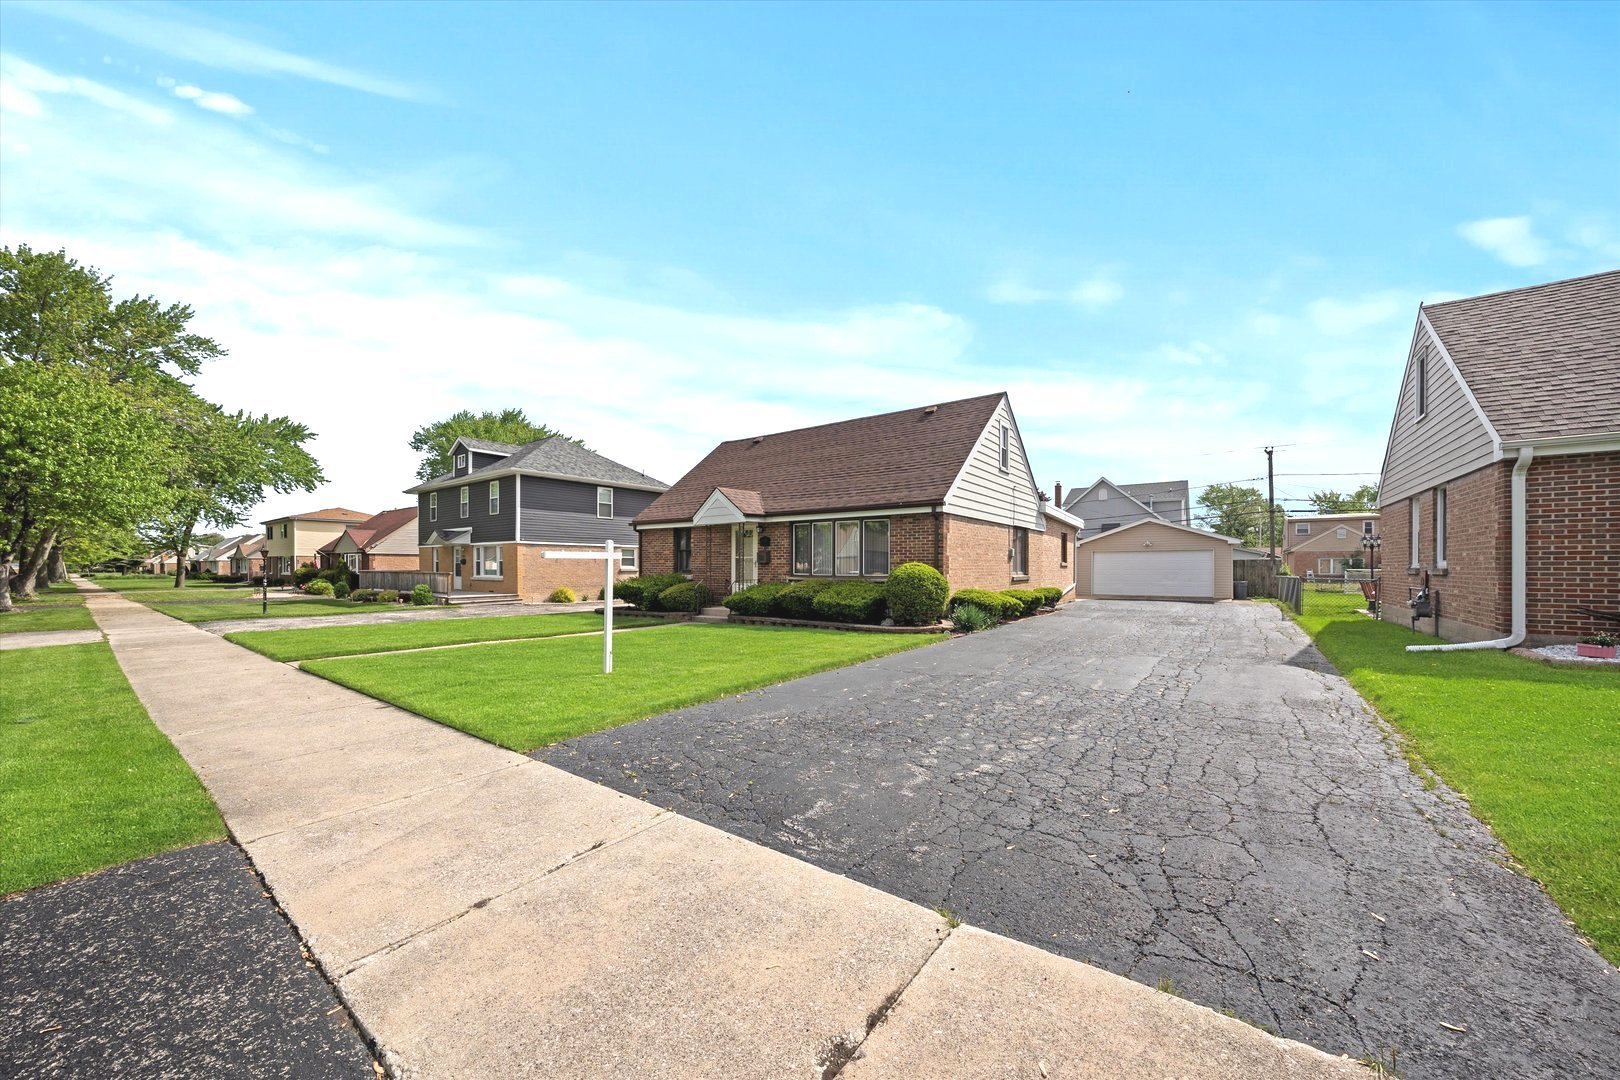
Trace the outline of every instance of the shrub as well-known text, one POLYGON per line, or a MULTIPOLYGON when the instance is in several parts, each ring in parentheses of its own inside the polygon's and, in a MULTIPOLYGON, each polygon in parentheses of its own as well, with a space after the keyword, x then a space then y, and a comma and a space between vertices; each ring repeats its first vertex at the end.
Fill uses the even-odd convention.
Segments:
POLYGON ((815 617, 829 621, 875 625, 883 620, 887 606, 884 587, 877 583, 862 581, 840 581, 818 592, 810 603, 815 617))
POLYGON ((997 623, 997 617, 973 603, 962 603, 955 608, 952 617, 955 628, 959 631, 966 633, 978 632, 989 628, 997 623))
POLYGON ((657 596, 657 609, 662 611, 697 613, 707 604, 710 598, 708 590, 700 584, 692 581, 683 581, 667 588, 657 596))
POLYGON ((928 625, 937 622, 943 613, 949 594, 949 586, 944 576, 934 567, 922 562, 908 562, 892 569, 883 588, 889 611, 895 622, 901 625, 928 625))
POLYGON ((1055 587, 1044 587, 1033 590, 1041 595, 1043 606, 1055 607, 1061 599, 1063 595, 1063 590, 1055 587))
POLYGON ((1026 616, 1035 614, 1042 605, 1042 598, 1039 592, 1027 589, 1010 589, 1002 591, 1002 595, 1013 598, 1021 604, 1021 610, 1019 614, 1026 616))
POLYGON ((373 603, 378 600, 379 590, 366 588, 354 590, 351 594, 350 599, 356 602, 369 603, 373 603))
POLYGON ((570 604, 578 601, 578 595, 569 587, 563 586, 552 591, 547 598, 547 603, 561 603, 570 604))
POLYGON ((615 593, 637 608, 645 610, 663 610, 658 605, 658 599, 661 593, 673 586, 688 581, 684 575, 676 574, 660 574, 627 579, 615 584, 615 593))
POLYGON ((301 588, 319 576, 319 569, 313 565, 306 563, 296 568, 292 576, 294 585, 301 588))
POLYGON ((1279 567, 1278 572, 1279 576, 1294 576, 1290 566, 1286 563, 1282 563, 1279 567))
POLYGON ((410 594, 410 603, 415 606, 430 606, 435 602, 431 586, 425 583, 415 585, 410 594))
POLYGON ((760 617, 769 615, 779 594, 789 587, 784 583, 760 583, 727 596, 721 603, 737 615, 760 617))
POLYGON ((306 594, 320 596, 334 596, 334 585, 328 580, 318 578, 308 582, 302 589, 306 594))
POLYGON ((333 584, 333 595, 339 599, 343 599, 348 598, 352 590, 347 580, 341 580, 333 584))
POLYGON ((773 606, 773 613, 782 617, 798 619, 811 619, 816 617, 812 606, 814 598, 822 591, 831 586, 832 582, 825 580, 812 579, 792 583, 776 595, 773 606))
POLYGON ((400 598, 398 590, 388 589, 378 591, 377 600, 380 603, 398 603, 400 598))
POLYGON ((998 592, 979 589, 965 589, 957 592, 950 600, 950 606, 953 613, 958 605, 970 604, 999 619, 1014 618, 1022 614, 1023 606, 1022 602, 998 592))

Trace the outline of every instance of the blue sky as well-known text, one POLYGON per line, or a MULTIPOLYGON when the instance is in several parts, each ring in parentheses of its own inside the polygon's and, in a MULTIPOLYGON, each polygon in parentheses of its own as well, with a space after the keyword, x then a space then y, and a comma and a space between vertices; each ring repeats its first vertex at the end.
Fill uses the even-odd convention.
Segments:
POLYGON ((373 511, 408 502, 410 430, 457 408, 520 407, 613 457, 672 481, 719 439, 1008 388, 1041 482, 1246 479, 1263 473, 1262 445, 1277 444, 1282 497, 1373 479, 1418 304, 1620 266, 1620 98, 1613 85, 1620 5, 581 5, 97 4, 0 2, 0 238, 62 247, 116 276, 115 289, 187 301, 232 354, 209 368, 200 388, 229 406, 289 413, 312 426, 330 483, 319 493, 270 500, 269 514, 335 503, 373 511))

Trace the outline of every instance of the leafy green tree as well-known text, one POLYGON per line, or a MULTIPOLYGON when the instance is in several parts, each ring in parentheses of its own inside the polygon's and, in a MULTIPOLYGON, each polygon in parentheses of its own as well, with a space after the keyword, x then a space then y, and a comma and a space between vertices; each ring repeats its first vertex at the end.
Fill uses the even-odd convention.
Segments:
POLYGON ((409 442, 410 448, 423 455, 416 473, 418 479, 425 481, 452 471, 451 450, 457 438, 464 437, 516 445, 558 436, 563 434, 544 425, 531 422, 520 408, 508 408, 499 412, 487 411, 476 414, 468 410, 462 410, 443 420, 418 428, 409 442))
POLYGON ((1378 486, 1366 483, 1347 495, 1332 490, 1318 491, 1309 498, 1318 514, 1352 513, 1377 511, 1378 505, 1378 486))
MULTIPOLYGON (((1265 496, 1259 489, 1228 483, 1206 486, 1198 501, 1201 508, 1198 519, 1205 527, 1215 532, 1241 539, 1248 546, 1264 546, 1266 542, 1266 527, 1267 513, 1265 496)), ((1280 508, 1273 508, 1275 535, 1279 543, 1282 539, 1284 514, 1280 508)))

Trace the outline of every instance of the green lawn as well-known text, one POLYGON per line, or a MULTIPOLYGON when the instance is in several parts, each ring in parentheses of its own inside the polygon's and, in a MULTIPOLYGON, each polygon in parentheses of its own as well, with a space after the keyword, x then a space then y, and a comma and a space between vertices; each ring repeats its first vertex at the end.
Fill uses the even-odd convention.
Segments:
POLYGON ((105 643, 20 650, 3 654, 4 678, 0 678, 0 895, 182 846, 224 836, 223 824, 207 793, 168 740, 152 724, 105 643))
POLYGON ((1529 873, 1537 878, 1611 963, 1620 964, 1620 694, 1620 671, 1554 667, 1501 652, 1407 653, 1403 646, 1419 641, 1409 629, 1360 616, 1313 613, 1297 618, 1333 665, 1405 736, 1410 752, 1470 800, 1475 814, 1488 824, 1529 873))
POLYGON ((81 605, 73 606, 46 606, 20 605, 10 613, 0 614, 0 635, 14 633, 74 629, 95 629, 96 625, 87 608, 81 605))
POLYGON ((81 592, 70 582, 60 582, 40 589, 32 601, 13 596, 13 603, 22 606, 37 605, 61 605, 66 604, 83 605, 85 594, 81 592))
POLYGON ((615 674, 601 674, 601 638, 568 638, 389 656, 311 661, 303 667, 308 671, 512 749, 525 751, 690 705, 938 641, 945 635, 889 635, 809 629, 687 624, 643 630, 615 639, 615 674))
POLYGON ((189 623, 196 623, 234 619, 268 619, 346 614, 394 610, 397 605, 364 604, 329 598, 317 598, 302 600, 271 600, 268 604, 268 614, 261 615, 260 600, 239 600, 213 601, 197 598, 189 600, 153 599, 141 597, 140 602, 164 614, 189 623))
MULTIPOLYGON (((491 617, 442 618, 419 622, 325 627, 304 629, 240 631, 225 635, 228 640, 279 661, 294 661, 506 639, 537 638, 602 630, 603 617, 592 613, 553 614, 491 617)), ((664 623, 661 619, 621 617, 615 619, 616 630, 664 623)))
POLYGON ((188 578, 186 584, 181 589, 175 589, 173 575, 97 575, 88 580, 106 589, 122 592, 142 592, 164 590, 183 595, 193 590, 250 590, 256 586, 252 583, 225 583, 188 578))

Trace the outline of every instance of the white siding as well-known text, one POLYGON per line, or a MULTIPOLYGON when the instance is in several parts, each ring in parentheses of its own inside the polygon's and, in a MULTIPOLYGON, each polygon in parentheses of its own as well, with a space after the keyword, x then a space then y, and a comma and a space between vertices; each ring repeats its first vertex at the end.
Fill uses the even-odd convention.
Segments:
POLYGON ((1492 434, 1478 415, 1461 382, 1420 319, 1403 378, 1380 486, 1380 501, 1387 505, 1489 464, 1498 455, 1492 434), (1417 414, 1417 364, 1427 362, 1427 411, 1420 420, 1417 414))
POLYGON ((394 554, 399 555, 416 553, 418 549, 416 524, 414 519, 387 536, 371 549, 372 554, 394 554))
POLYGON ((944 504, 945 513, 1003 524, 1025 527, 1034 532, 1045 532, 1044 521, 1033 477, 1009 402, 1004 397, 946 497, 944 504), (1003 473, 999 463, 1000 428, 1005 423, 1009 431, 1009 468, 1003 473))

